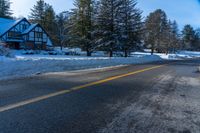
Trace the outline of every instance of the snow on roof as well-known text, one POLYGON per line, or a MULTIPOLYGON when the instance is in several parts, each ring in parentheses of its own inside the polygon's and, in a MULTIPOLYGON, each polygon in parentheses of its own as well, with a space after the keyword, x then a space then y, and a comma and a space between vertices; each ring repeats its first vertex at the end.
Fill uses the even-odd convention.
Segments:
POLYGON ((37 23, 35 24, 30 24, 32 25, 21 34, 27 34, 28 33, 38 25, 37 23))
POLYGON ((0 18, 0 23, 5 23, 14 22, 15 20, 10 19, 0 18))
POLYGON ((0 36, 1 36, 5 33, 11 28, 24 19, 24 18, 16 20, 1 18, 0 19, 0 36))

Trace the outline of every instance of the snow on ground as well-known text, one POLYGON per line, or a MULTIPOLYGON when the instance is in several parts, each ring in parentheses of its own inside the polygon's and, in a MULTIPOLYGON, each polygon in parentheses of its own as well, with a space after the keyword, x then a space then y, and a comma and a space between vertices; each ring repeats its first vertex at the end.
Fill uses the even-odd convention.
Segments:
MULTIPOLYGON (((2 56, 0 56, 0 80, 5 79, 11 78, 15 78, 27 76, 43 73, 52 72, 60 72, 74 70, 78 70, 94 68, 98 68, 114 66, 121 65, 135 64, 144 63, 155 61, 159 61, 163 59, 173 59, 171 60, 178 59, 200 57, 200 52, 192 52, 184 51, 180 52, 177 54, 168 54, 170 55, 162 54, 158 54, 152 55, 149 53, 136 52, 132 53, 132 56, 128 58, 119 57, 115 57, 111 58, 105 56, 103 52, 97 52, 95 53, 95 57, 77 56, 62 55, 50 55, 46 52, 40 52, 37 54, 33 53, 33 51, 29 51, 27 56, 27 51, 12 51, 12 52, 15 56, 14 58, 10 58, 2 56)), ((74 53, 77 53, 76 49, 74 53)))
MULTIPOLYGON (((162 59, 169 60, 179 60, 184 59, 188 58, 186 59, 191 58, 196 58, 200 57, 200 52, 185 51, 180 51, 174 54, 168 54, 158 53, 154 53, 154 55, 156 55, 162 58, 162 59)), ((133 52, 132 55, 151 55, 151 53, 139 52, 133 52)))
POLYGON ((159 57, 157 56, 139 55, 141 56, 136 55, 132 57, 128 58, 116 57, 111 58, 107 57, 92 57, 74 56, 54 55, 16 55, 16 57, 14 58, 8 58, 0 56, 0 80, 4 79, 21 77, 28 76, 40 73, 55 72, 59 72, 72 70, 76 70, 94 68, 99 68, 111 66, 121 65, 132 64, 145 63, 149 62, 163 60, 159 57))

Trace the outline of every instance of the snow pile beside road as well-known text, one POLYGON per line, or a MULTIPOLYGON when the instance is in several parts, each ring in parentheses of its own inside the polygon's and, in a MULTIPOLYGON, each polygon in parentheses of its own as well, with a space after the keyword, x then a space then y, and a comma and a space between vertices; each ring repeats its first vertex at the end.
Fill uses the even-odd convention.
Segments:
POLYGON ((190 51, 179 51, 178 54, 187 56, 192 57, 200 57, 200 52, 190 51))
MULTIPOLYGON (((169 60, 177 60, 184 59, 199 58, 200 56, 200 52, 186 51, 180 51, 174 54, 170 54, 158 53, 154 53, 154 55, 156 55, 162 58, 162 59, 169 60)), ((133 52, 132 55, 151 55, 151 53, 145 52, 133 52)))
POLYGON ((4 46, 4 45, 0 43, 0 56, 12 57, 12 55, 9 49, 4 46))
MULTIPOLYGON (((146 63, 154 61, 160 61, 163 59, 169 60, 173 60, 189 58, 200 57, 200 52, 198 52, 182 51, 176 54, 160 54, 156 53, 155 55, 151 55, 150 53, 140 52, 136 52, 132 53, 131 57, 127 58, 119 57, 115 57, 111 58, 102 56, 91 57, 81 56, 51 55, 47 55, 43 52, 39 54, 27 54, 23 55, 21 51, 15 51, 15 58, 9 58, 4 56, 0 56, 0 80, 3 79, 21 77, 28 76, 36 74, 51 72, 59 72, 73 70, 77 70, 93 68, 98 68, 114 66, 121 65, 135 64, 146 63)), ((99 55, 103 54, 101 51, 99 55)), ((99 54, 98 51, 97 54, 99 54)))
POLYGON ((58 56, 40 55, 20 55, 13 58, 9 58, 1 56, 0 57, 0 79, 4 79, 20 77, 28 76, 40 73, 53 72, 59 72, 71 70, 76 70, 92 68, 100 68, 104 67, 120 65, 133 64, 145 63, 154 61, 158 61, 163 60, 158 56, 142 55, 136 55, 132 57, 128 58, 116 57, 111 58, 107 57, 91 57, 71 56, 58 56))

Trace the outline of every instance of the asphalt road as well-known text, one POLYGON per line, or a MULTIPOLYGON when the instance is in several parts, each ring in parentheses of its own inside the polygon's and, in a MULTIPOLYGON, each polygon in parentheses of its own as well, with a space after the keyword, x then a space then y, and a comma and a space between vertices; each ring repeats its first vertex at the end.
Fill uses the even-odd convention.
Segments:
POLYGON ((167 62, 138 65, 133 65, 116 68, 102 70, 82 71, 61 73, 47 74, 26 78, 0 81, 0 133, 93 133, 97 132, 101 133, 200 133, 200 74, 196 70, 200 63, 199 59, 194 60, 167 62))

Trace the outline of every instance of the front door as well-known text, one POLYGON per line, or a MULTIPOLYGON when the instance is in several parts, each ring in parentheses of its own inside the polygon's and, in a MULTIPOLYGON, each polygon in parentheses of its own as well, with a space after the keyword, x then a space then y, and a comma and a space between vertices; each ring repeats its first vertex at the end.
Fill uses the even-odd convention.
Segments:
POLYGON ((15 49, 19 50, 20 48, 20 44, 17 42, 15 42, 14 45, 15 49))

